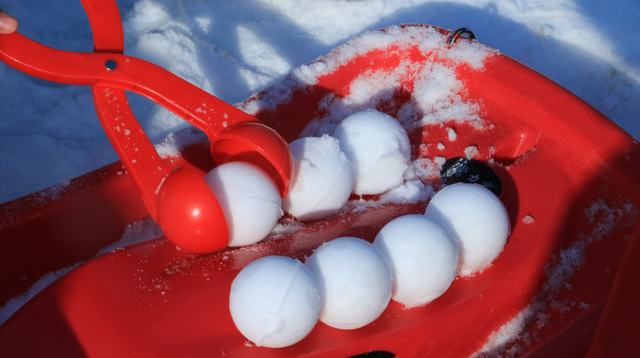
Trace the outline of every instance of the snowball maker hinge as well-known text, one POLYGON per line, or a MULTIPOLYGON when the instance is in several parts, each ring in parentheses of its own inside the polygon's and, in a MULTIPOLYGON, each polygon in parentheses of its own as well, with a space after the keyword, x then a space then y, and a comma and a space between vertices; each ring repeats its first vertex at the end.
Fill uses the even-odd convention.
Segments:
POLYGON ((109 60, 105 62, 105 67, 108 68, 106 69, 111 71, 116 69, 117 67, 117 63, 113 60, 109 60))

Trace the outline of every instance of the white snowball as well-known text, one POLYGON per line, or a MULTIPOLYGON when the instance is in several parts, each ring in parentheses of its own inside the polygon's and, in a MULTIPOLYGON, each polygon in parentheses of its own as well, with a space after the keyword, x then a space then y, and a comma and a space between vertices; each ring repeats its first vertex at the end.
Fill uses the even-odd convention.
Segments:
POLYGON ((321 138, 313 137, 299 139, 289 144, 295 163, 295 176, 288 195, 282 199, 282 206, 284 210, 302 221, 318 220, 337 213, 347 201, 353 189, 354 183, 354 177, 350 162, 340 148, 337 140, 324 134, 321 138))
POLYGON ((266 237, 275 226, 282 214, 280 194, 273 180, 260 168, 252 164, 244 162, 230 162, 216 167, 207 174, 204 179, 215 195, 223 211, 229 231, 229 246, 243 246, 255 243, 266 237))
POLYGON ((373 245, 361 239, 350 237, 342 237, 321 245, 305 263, 317 280, 323 304, 319 320, 330 326, 340 329, 356 329, 364 326, 372 322, 380 316, 391 299, 392 281, 390 267, 388 262, 382 253, 373 245))
POLYGON ((289 346, 298 342, 309 334, 318 321, 321 307, 321 300, 318 287, 315 279, 311 273, 300 261, 281 256, 267 256, 253 262, 243 268, 233 282, 231 288, 229 307, 234 322, 239 331, 248 339, 258 346, 277 348, 289 346))
POLYGON ((387 257, 391 266, 393 281, 392 299, 404 305, 409 308, 426 304, 441 296, 449 287, 457 275, 459 259, 458 247, 455 241, 443 227, 433 220, 421 215, 406 215, 393 220, 383 227, 376 237, 373 244, 387 257))
POLYGON ((443 226, 456 240, 460 249, 460 264, 459 271, 462 276, 470 275, 489 266, 500 253, 504 247, 510 232, 510 224, 507 211, 501 201, 489 190, 477 184, 458 183, 445 188, 436 194, 428 205, 425 215, 435 220, 443 226))
POLYGON ((376 194, 381 193, 403 182, 403 175, 410 163, 410 143, 406 131, 394 118, 374 110, 369 110, 356 113, 346 118, 337 126, 334 135, 340 143, 340 147, 350 161, 354 169, 355 181, 354 190, 355 194, 376 194))

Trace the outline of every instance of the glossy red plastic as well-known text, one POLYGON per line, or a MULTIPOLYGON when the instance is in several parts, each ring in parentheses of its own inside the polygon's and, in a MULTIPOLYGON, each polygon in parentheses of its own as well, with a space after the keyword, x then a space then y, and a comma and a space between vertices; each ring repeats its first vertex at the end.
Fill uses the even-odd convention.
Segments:
POLYGON ((265 170, 274 180, 283 198, 287 195, 290 184, 290 180, 294 177, 293 159, 287 143, 272 129, 264 125, 256 123, 244 123, 222 131, 211 143, 211 150, 214 162, 218 165, 232 161, 243 161, 255 164, 265 170))
MULTIPOLYGON (((423 307, 407 309, 392 301, 379 319, 362 329, 343 331, 319 323, 305 339, 289 348, 275 349, 256 347, 245 339, 234 326, 227 306, 231 282, 242 268, 259 257, 277 254, 304 260, 319 245, 340 236, 355 236, 372 241, 381 227, 394 218, 409 213, 424 213, 425 205, 389 204, 359 212, 348 212, 250 246, 223 250, 214 254, 198 255, 176 249, 164 237, 109 253, 76 268, 36 296, 0 327, 0 350, 8 356, 121 357, 345 357, 382 350, 400 357, 468 357, 482 348, 492 334, 530 308, 537 308, 542 319, 525 321, 521 339, 502 347, 487 348, 487 354, 501 354, 500 348, 531 357, 606 357, 610 348, 618 356, 634 356, 637 351, 637 323, 624 317, 637 317, 638 271, 640 180, 640 147, 636 141, 589 105, 540 74, 501 54, 489 59, 481 72, 463 65, 454 68, 465 85, 464 98, 482 103, 482 117, 490 124, 484 131, 456 121, 427 125, 410 133, 413 157, 458 156, 470 145, 477 147, 479 161, 502 163, 493 167, 503 183, 502 200, 509 214, 513 230, 506 247, 490 268, 472 277, 457 279, 443 296, 423 307), (582 248, 584 261, 556 289, 550 288, 549 275, 575 248, 582 248), (446 142, 445 149, 423 151, 421 147, 446 142), (447 128, 455 129, 458 139, 449 142, 447 128)), ((42 274, 90 257, 110 239, 99 235, 99 228, 119 228, 109 235, 114 242, 127 224, 141 218, 140 199, 130 195, 132 189, 116 165, 77 179, 56 200, 40 193, 0 206, 5 215, 0 218, 0 266, 3 288, 0 298, 7 299, 23 291, 42 274), (93 228, 72 224, 54 227, 52 223, 76 220, 80 212, 93 228), (81 238, 86 238, 82 252, 67 253, 81 238)), ((346 96, 353 81, 375 71, 393 71, 402 63, 422 64, 430 54, 398 44, 397 48, 366 52, 319 79, 315 85, 293 91, 291 101, 255 115, 291 142, 322 111, 320 101, 325 95, 346 96)), ((189 147, 178 161, 202 174, 213 167, 207 146, 196 145, 189 147)), ((391 103, 381 103, 378 109, 393 116, 411 100, 412 78, 408 78, 391 103)))
POLYGON ((227 224, 224 218, 224 214, 214 194, 199 174, 195 171, 187 167, 179 167, 170 173, 161 185, 158 196, 158 218, 164 234, 171 239, 172 243, 185 250, 195 253, 209 253, 218 251, 227 247, 229 234, 227 224))
MULTIPOLYGON (((55 82, 80 85, 91 85, 97 113, 104 130, 134 182, 150 214, 175 244, 185 249, 190 248, 201 254, 207 248, 221 246, 196 244, 203 241, 197 238, 190 244, 184 233, 176 237, 180 219, 185 227, 193 222, 180 215, 163 215, 164 219, 172 217, 170 224, 160 219, 159 211, 167 213, 167 208, 161 208, 157 197, 158 189, 169 173, 152 144, 148 139, 130 109, 126 98, 125 89, 148 97, 205 132, 211 142, 215 142, 220 132, 226 133, 221 137, 223 144, 212 148, 212 155, 218 164, 233 160, 247 161, 264 168, 276 182, 282 196, 286 195, 292 174, 291 155, 285 141, 274 131, 263 125, 254 117, 232 106, 163 69, 146 61, 123 55, 124 40, 119 12, 115 1, 82 0, 90 20, 94 36, 94 53, 81 53, 61 51, 41 45, 17 33, 3 37, 0 43, 0 60, 30 75, 55 82), (244 127, 252 128, 246 136, 244 127)), ((184 232, 201 232, 202 227, 187 228, 184 232)), ((224 220, 223 216, 212 220, 217 222, 224 220)), ((218 231, 218 236, 223 235, 223 231, 218 231)))

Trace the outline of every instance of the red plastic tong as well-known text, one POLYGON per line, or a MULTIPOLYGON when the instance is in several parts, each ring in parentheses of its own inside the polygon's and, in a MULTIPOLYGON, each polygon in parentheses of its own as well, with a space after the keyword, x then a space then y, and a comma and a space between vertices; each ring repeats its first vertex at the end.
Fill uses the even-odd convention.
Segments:
POLYGON ((132 113, 125 95, 125 89, 140 94, 156 102, 205 132, 210 140, 213 159, 217 165, 240 159, 258 165, 273 177, 282 197, 287 194, 293 168, 291 154, 287 144, 278 133, 264 125, 260 121, 158 66, 137 58, 124 55, 124 35, 118 7, 114 0, 81 0, 91 24, 94 38, 94 53, 67 52, 50 48, 35 42, 18 33, 0 36, 0 60, 25 73, 45 80, 76 85, 91 85, 94 102, 99 119, 110 141, 134 182, 147 208, 168 239, 181 248, 196 253, 207 253, 220 250, 228 246, 228 230, 222 210, 215 197, 201 176, 189 168, 181 167, 169 172, 132 113))

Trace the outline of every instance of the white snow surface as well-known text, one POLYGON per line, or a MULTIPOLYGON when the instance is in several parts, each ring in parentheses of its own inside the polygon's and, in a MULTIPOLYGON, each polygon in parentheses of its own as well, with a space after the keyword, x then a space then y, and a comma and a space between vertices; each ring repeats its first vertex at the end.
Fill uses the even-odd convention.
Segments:
MULTIPOLYGON (((633 36, 640 31, 640 3, 624 0, 612 5, 605 2, 564 0, 540 1, 482 0, 478 1, 392 0, 341 1, 327 0, 247 0, 234 2, 170 0, 117 0, 125 31, 125 53, 156 63, 230 103, 236 103, 283 79, 291 69, 310 62, 351 38, 370 30, 406 23, 426 23, 449 29, 468 27, 474 32, 480 42, 520 61, 559 83, 595 107, 635 137, 640 139, 640 122, 636 121, 640 108, 640 45, 633 36)), ((4 202, 65 181, 105 165, 117 159, 97 119, 88 87, 60 85, 33 78, 0 63, 0 168, 0 202, 4 202)), ((52 48, 88 52, 93 51, 91 29, 79 0, 34 1, 3 0, 2 9, 20 20, 19 32, 52 48)), ((129 95, 133 111, 154 143, 189 125, 154 103, 137 95, 129 95)))

